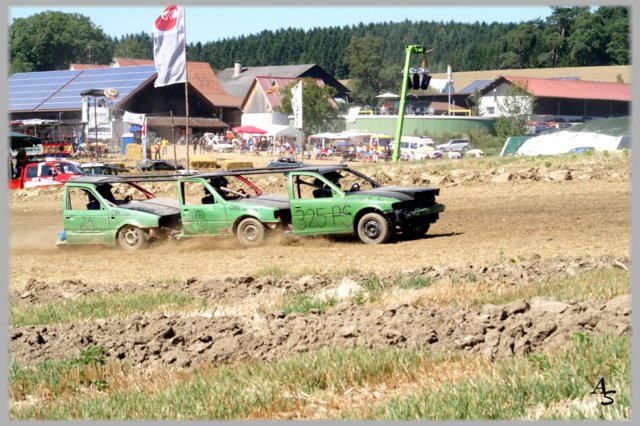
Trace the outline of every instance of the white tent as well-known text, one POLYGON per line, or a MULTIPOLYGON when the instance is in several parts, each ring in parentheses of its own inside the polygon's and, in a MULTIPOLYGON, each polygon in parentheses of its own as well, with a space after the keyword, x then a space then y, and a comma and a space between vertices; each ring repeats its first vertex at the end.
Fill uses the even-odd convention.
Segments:
POLYGON ((376 98, 391 99, 397 98, 401 97, 399 95, 387 92, 376 96, 376 98))
POLYGON ((295 144, 300 146, 304 135, 302 131, 296 128, 284 125, 270 124, 272 125, 266 126, 267 135, 272 136, 276 139, 283 137, 291 139, 295 139, 295 144))
POLYGON ((516 152, 517 155, 555 155, 569 152, 571 149, 581 147, 591 147, 598 151, 613 151, 618 149, 623 136, 612 136, 591 132, 579 132, 561 131, 553 133, 530 138, 521 145, 516 152))

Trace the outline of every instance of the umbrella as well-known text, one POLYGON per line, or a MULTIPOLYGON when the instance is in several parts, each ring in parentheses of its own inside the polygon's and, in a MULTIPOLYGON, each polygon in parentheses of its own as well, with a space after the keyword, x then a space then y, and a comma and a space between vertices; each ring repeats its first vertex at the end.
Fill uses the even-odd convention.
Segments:
POLYGON ((399 95, 387 92, 376 96, 376 98, 387 98, 389 99, 393 98, 397 98, 401 97, 399 95))
POLYGON ((130 131, 140 131, 142 130, 141 126, 135 125, 137 126, 133 126, 128 129, 130 131))
POLYGON ((16 149, 30 147, 42 143, 41 139, 33 136, 27 135, 21 133, 10 131, 9 136, 11 144, 11 149, 16 149))
POLYGON ((265 134, 268 132, 266 131, 261 129, 253 126, 247 125, 249 126, 244 126, 234 127, 232 130, 236 133, 261 134, 265 134))

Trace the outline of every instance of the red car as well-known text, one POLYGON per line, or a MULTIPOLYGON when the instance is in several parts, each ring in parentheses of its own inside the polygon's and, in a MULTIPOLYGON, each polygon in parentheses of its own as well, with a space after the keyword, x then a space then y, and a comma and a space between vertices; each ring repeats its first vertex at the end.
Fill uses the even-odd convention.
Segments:
POLYGON ((64 185, 64 181, 76 179, 77 177, 85 175, 75 163, 63 160, 46 160, 48 161, 29 162, 20 170, 20 174, 12 177, 9 182, 9 189, 18 189, 56 185, 64 185))

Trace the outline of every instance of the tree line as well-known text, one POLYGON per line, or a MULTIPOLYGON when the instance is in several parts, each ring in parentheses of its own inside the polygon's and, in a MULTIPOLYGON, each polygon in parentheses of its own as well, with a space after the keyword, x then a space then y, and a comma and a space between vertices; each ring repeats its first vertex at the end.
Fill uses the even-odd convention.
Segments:
MULTIPOLYGON (((394 23, 361 24, 341 27, 316 28, 309 30, 290 28, 209 42, 188 43, 188 60, 209 62, 215 70, 231 67, 237 59, 247 66, 285 65, 315 63, 340 80, 350 78, 349 46, 353 38, 375 37, 381 40, 377 55, 385 66, 401 69, 404 62, 404 45, 421 44, 434 51, 428 56, 428 64, 432 72, 445 72, 449 63, 457 71, 611 65, 625 65, 630 63, 630 8, 622 6, 603 6, 593 10, 588 7, 551 7, 552 13, 547 18, 519 23, 472 23, 413 21, 394 23)), ((114 56, 153 59, 153 39, 150 33, 129 34, 114 38, 107 35, 84 15, 49 11, 16 20, 9 27, 10 72, 42 71, 68 68, 70 63, 89 63, 108 64, 114 56)))

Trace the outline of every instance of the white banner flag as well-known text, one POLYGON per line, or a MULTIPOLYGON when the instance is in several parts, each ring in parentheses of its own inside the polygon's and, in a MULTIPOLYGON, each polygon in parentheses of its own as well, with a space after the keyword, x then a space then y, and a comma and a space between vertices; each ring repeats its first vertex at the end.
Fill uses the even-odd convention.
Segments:
POLYGON ((141 125, 144 123, 145 117, 146 119, 145 114, 138 114, 125 111, 123 115, 122 120, 124 123, 130 123, 134 124, 141 125))
POLYGON ((184 9, 180 6, 173 5, 167 7, 156 20, 153 30, 154 44, 154 57, 155 65, 158 75, 154 85, 155 87, 159 87, 177 83, 181 83, 186 82, 186 63, 185 30, 184 9))
POLYGON ((303 128, 303 113, 302 90, 302 79, 299 83, 294 86, 291 90, 292 94, 292 98, 291 102, 294 118, 294 127, 301 129, 303 128))

